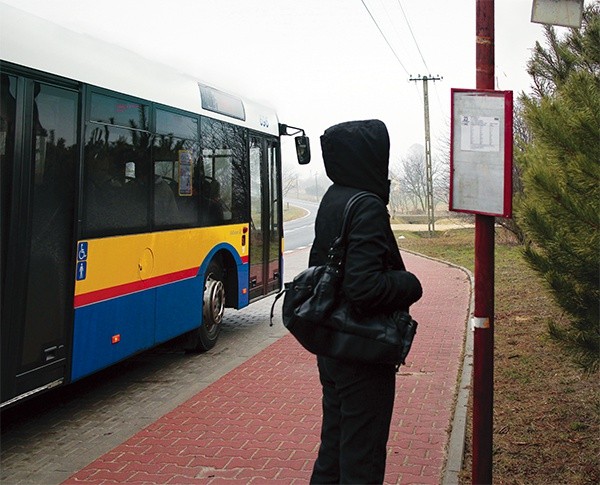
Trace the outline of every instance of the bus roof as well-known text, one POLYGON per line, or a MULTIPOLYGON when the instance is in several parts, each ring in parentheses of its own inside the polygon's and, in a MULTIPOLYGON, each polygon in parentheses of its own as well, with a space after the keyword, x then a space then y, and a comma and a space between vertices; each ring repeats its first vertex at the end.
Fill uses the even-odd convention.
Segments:
POLYGON ((0 2, 0 59, 12 63, 158 103, 191 112, 204 115, 275 135, 279 134, 278 119, 273 109, 208 86, 198 80, 175 69, 147 59, 122 47, 96 39, 88 35, 75 32, 29 13, 0 2))

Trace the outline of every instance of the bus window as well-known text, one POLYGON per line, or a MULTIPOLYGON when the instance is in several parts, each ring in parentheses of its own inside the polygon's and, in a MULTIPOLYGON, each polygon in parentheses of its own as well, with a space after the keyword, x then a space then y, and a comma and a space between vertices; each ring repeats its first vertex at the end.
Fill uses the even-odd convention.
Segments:
POLYGON ((148 124, 147 118, 148 106, 129 100, 93 93, 91 97, 90 120, 86 124, 86 139, 84 149, 84 237, 141 232, 148 229, 150 221, 149 212, 151 169, 149 158, 152 140, 150 133, 146 131, 148 124))
POLYGON ((246 156, 246 138, 243 128, 204 118, 201 120, 202 160, 198 168, 201 208, 204 225, 212 225, 236 223, 242 222, 246 219, 248 194, 247 174, 245 162, 246 156))
POLYGON ((70 247, 73 230, 73 203, 75 162, 77 150, 77 93, 36 83, 35 87, 34 122, 32 127, 33 161, 33 200, 31 246, 24 329, 24 341, 21 364, 25 369, 44 364, 42 349, 57 346, 59 356, 64 356, 65 326, 70 311, 63 302, 68 301, 71 281, 70 264, 71 256, 70 247))
POLYGON ((165 135, 184 139, 197 140, 198 136, 198 120, 192 117, 186 116, 160 109, 156 109, 156 132, 161 135, 165 135))
POLYGON ((281 205, 280 200, 280 188, 279 181, 281 175, 277 153, 276 142, 268 140, 267 145, 269 192, 268 198, 269 210, 269 241, 267 281, 269 285, 268 291, 278 288, 280 275, 281 240, 283 235, 280 221, 282 216, 280 209, 281 205))
POLYGON ((250 297, 263 294, 264 286, 264 269, 263 265, 264 257, 264 244, 263 223, 262 219, 263 211, 263 192, 262 169, 264 161, 264 153, 262 139, 258 137, 252 136, 250 140, 250 178, 251 182, 250 201, 250 216, 251 220, 250 235, 250 297))
POLYGON ((3 289, 5 286, 6 258, 8 243, 8 233, 9 229, 10 213, 9 206, 10 202, 13 172, 13 163, 15 136, 16 104, 16 78, 5 74, 1 74, 0 121, 0 182, 1 212, 2 216, 1 225, 1 238, 0 245, 1 255, 0 266, 2 273, 0 284, 3 289))
POLYGON ((141 130, 148 130, 148 106, 129 100, 116 98, 109 96, 93 93, 91 98, 90 121, 126 127, 141 130))
POLYGON ((132 131, 111 126, 99 127, 95 125, 87 125, 90 130, 85 148, 84 185, 85 236, 119 234, 130 232, 138 232, 147 229, 149 221, 148 207, 149 195, 149 164, 147 147, 139 143, 132 131))
POLYGON ((161 109, 156 109, 156 137, 153 150, 153 156, 155 184, 154 191, 154 223, 157 228, 178 226, 193 227, 198 225, 199 217, 199 195, 198 179, 196 175, 199 152, 198 135, 198 119, 161 109))
POLYGON ((154 191, 154 223, 155 227, 164 227, 175 226, 180 223, 180 216, 178 206, 175 195, 176 188, 173 179, 163 176, 164 170, 162 170, 160 165, 155 164, 153 193, 154 191))
POLYGON ((153 151, 154 177, 154 223, 157 228, 180 226, 187 227, 193 227, 198 225, 199 201, 198 195, 199 189, 195 174, 197 170, 198 144, 192 141, 159 135, 156 139, 153 151))

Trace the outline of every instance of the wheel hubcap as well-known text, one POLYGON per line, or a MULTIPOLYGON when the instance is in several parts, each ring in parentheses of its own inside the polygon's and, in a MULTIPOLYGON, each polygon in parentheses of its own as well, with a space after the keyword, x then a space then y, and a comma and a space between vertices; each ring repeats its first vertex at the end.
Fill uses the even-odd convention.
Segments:
POLYGON ((205 286, 203 311, 205 323, 210 330, 214 326, 220 324, 223 318, 225 305, 225 292, 223 283, 221 281, 213 279, 211 274, 207 279, 205 286))

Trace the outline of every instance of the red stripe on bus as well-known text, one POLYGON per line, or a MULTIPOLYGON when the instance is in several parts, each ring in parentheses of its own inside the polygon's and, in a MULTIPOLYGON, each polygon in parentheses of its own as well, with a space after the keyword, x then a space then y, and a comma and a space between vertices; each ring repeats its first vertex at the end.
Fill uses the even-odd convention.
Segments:
POLYGON ((249 261, 249 256, 247 255, 243 255, 242 257, 241 255, 241 260, 243 264, 247 264, 249 261))
POLYGON ((74 307, 76 308, 98 302, 118 297, 156 287, 182 280, 195 277, 200 269, 196 267, 147 279, 103 289, 75 296, 74 299, 74 307))

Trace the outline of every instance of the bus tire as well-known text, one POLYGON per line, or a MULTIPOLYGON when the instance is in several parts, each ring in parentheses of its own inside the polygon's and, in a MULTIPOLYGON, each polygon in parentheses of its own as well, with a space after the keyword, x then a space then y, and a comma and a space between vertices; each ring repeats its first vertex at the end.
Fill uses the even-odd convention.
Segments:
POLYGON ((203 302, 203 320, 202 324, 195 332, 195 341, 189 350, 200 352, 208 351, 214 347, 220 333, 224 313, 226 296, 224 283, 225 277, 224 272, 220 264, 213 260, 207 268, 204 285, 203 302))

